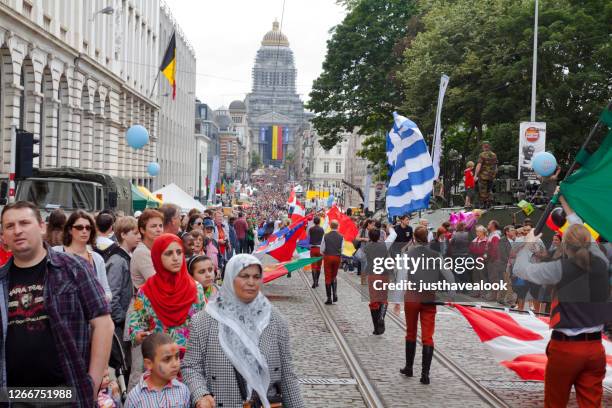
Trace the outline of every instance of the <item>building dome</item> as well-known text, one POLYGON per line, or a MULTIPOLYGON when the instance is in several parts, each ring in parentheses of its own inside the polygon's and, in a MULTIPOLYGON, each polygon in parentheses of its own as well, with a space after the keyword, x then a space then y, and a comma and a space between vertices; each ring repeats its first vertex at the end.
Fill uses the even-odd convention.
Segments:
POLYGON ((246 111, 246 106, 244 102, 239 100, 234 100, 236 101, 231 102, 229 106, 229 110, 232 111, 246 111))
POLYGON ((288 39, 280 30, 278 21, 274 21, 273 24, 272 30, 266 33, 262 41, 262 46, 284 46, 289 47, 289 43, 288 39))
POLYGON ((217 124, 220 130, 226 131, 230 129, 233 124, 232 120, 227 109, 225 107, 221 107, 215 111, 215 121, 217 124))

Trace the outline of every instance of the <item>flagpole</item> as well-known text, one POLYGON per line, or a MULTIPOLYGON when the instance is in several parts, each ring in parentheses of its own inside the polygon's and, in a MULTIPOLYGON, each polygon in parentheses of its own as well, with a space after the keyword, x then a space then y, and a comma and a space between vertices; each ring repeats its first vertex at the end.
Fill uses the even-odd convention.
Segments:
POLYGON ((159 70, 158 69, 157 73, 156 77, 155 77, 153 85, 151 89, 150 96, 149 94, 149 99, 151 99, 154 93, 155 89, 155 87, 159 78, 161 71, 159 70))
MULTIPOLYGON (((577 159, 580 152, 585 150, 587 146, 596 132, 602 124, 601 115, 598 120, 591 130, 588 136, 582 145, 569 169, 566 173, 564 179, 559 182, 559 185, 569 176, 573 173, 575 169, 578 164, 577 159)), ((541 216, 535 228, 534 233, 536 235, 540 234, 545 224, 545 222, 549 215, 552 211, 558 200, 558 194, 555 194, 551 200, 548 204, 541 216)), ((612 100, 610 100, 605 110, 612 110, 612 100)))

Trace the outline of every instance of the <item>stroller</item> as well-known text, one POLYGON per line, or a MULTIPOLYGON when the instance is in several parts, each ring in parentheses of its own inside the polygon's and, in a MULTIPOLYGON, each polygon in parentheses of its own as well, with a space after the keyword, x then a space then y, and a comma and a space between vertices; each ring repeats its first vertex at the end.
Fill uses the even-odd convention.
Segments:
POLYGON ((126 354, 123 346, 123 342, 120 336, 118 336, 116 332, 114 332, 110 358, 109 362, 109 366, 115 370, 115 374, 121 394, 121 401, 125 402, 127 395, 126 379, 129 378, 130 368, 127 362, 126 354))

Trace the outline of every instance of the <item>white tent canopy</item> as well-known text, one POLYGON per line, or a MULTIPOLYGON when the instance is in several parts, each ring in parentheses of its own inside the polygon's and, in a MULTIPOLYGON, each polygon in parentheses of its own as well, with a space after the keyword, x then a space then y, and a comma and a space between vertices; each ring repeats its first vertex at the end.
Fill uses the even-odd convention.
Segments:
POLYGON ((160 189, 153 192, 153 195, 161 194, 163 203, 171 203, 179 206, 182 212, 187 212, 194 208, 203 211, 207 208, 196 200, 192 198, 189 194, 184 191, 175 184, 172 183, 160 189))

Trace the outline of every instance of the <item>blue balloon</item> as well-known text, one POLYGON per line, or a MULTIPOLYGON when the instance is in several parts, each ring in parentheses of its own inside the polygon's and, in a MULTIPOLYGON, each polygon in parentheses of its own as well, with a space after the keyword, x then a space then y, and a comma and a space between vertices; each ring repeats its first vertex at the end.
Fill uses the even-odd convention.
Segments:
POLYGON ((126 136, 127 142, 129 146, 135 149, 139 149, 146 145, 149 141, 149 134, 146 128, 141 125, 132 125, 127 131, 126 136))
POLYGON ((149 175, 154 177, 160 174, 160 167, 158 163, 156 162, 150 162, 147 167, 147 170, 149 175))
POLYGON ((547 152, 540 152, 533 157, 532 162, 532 167, 535 172, 540 176, 545 177, 551 176, 555 171, 557 167, 557 162, 555 158, 551 153, 547 152))

